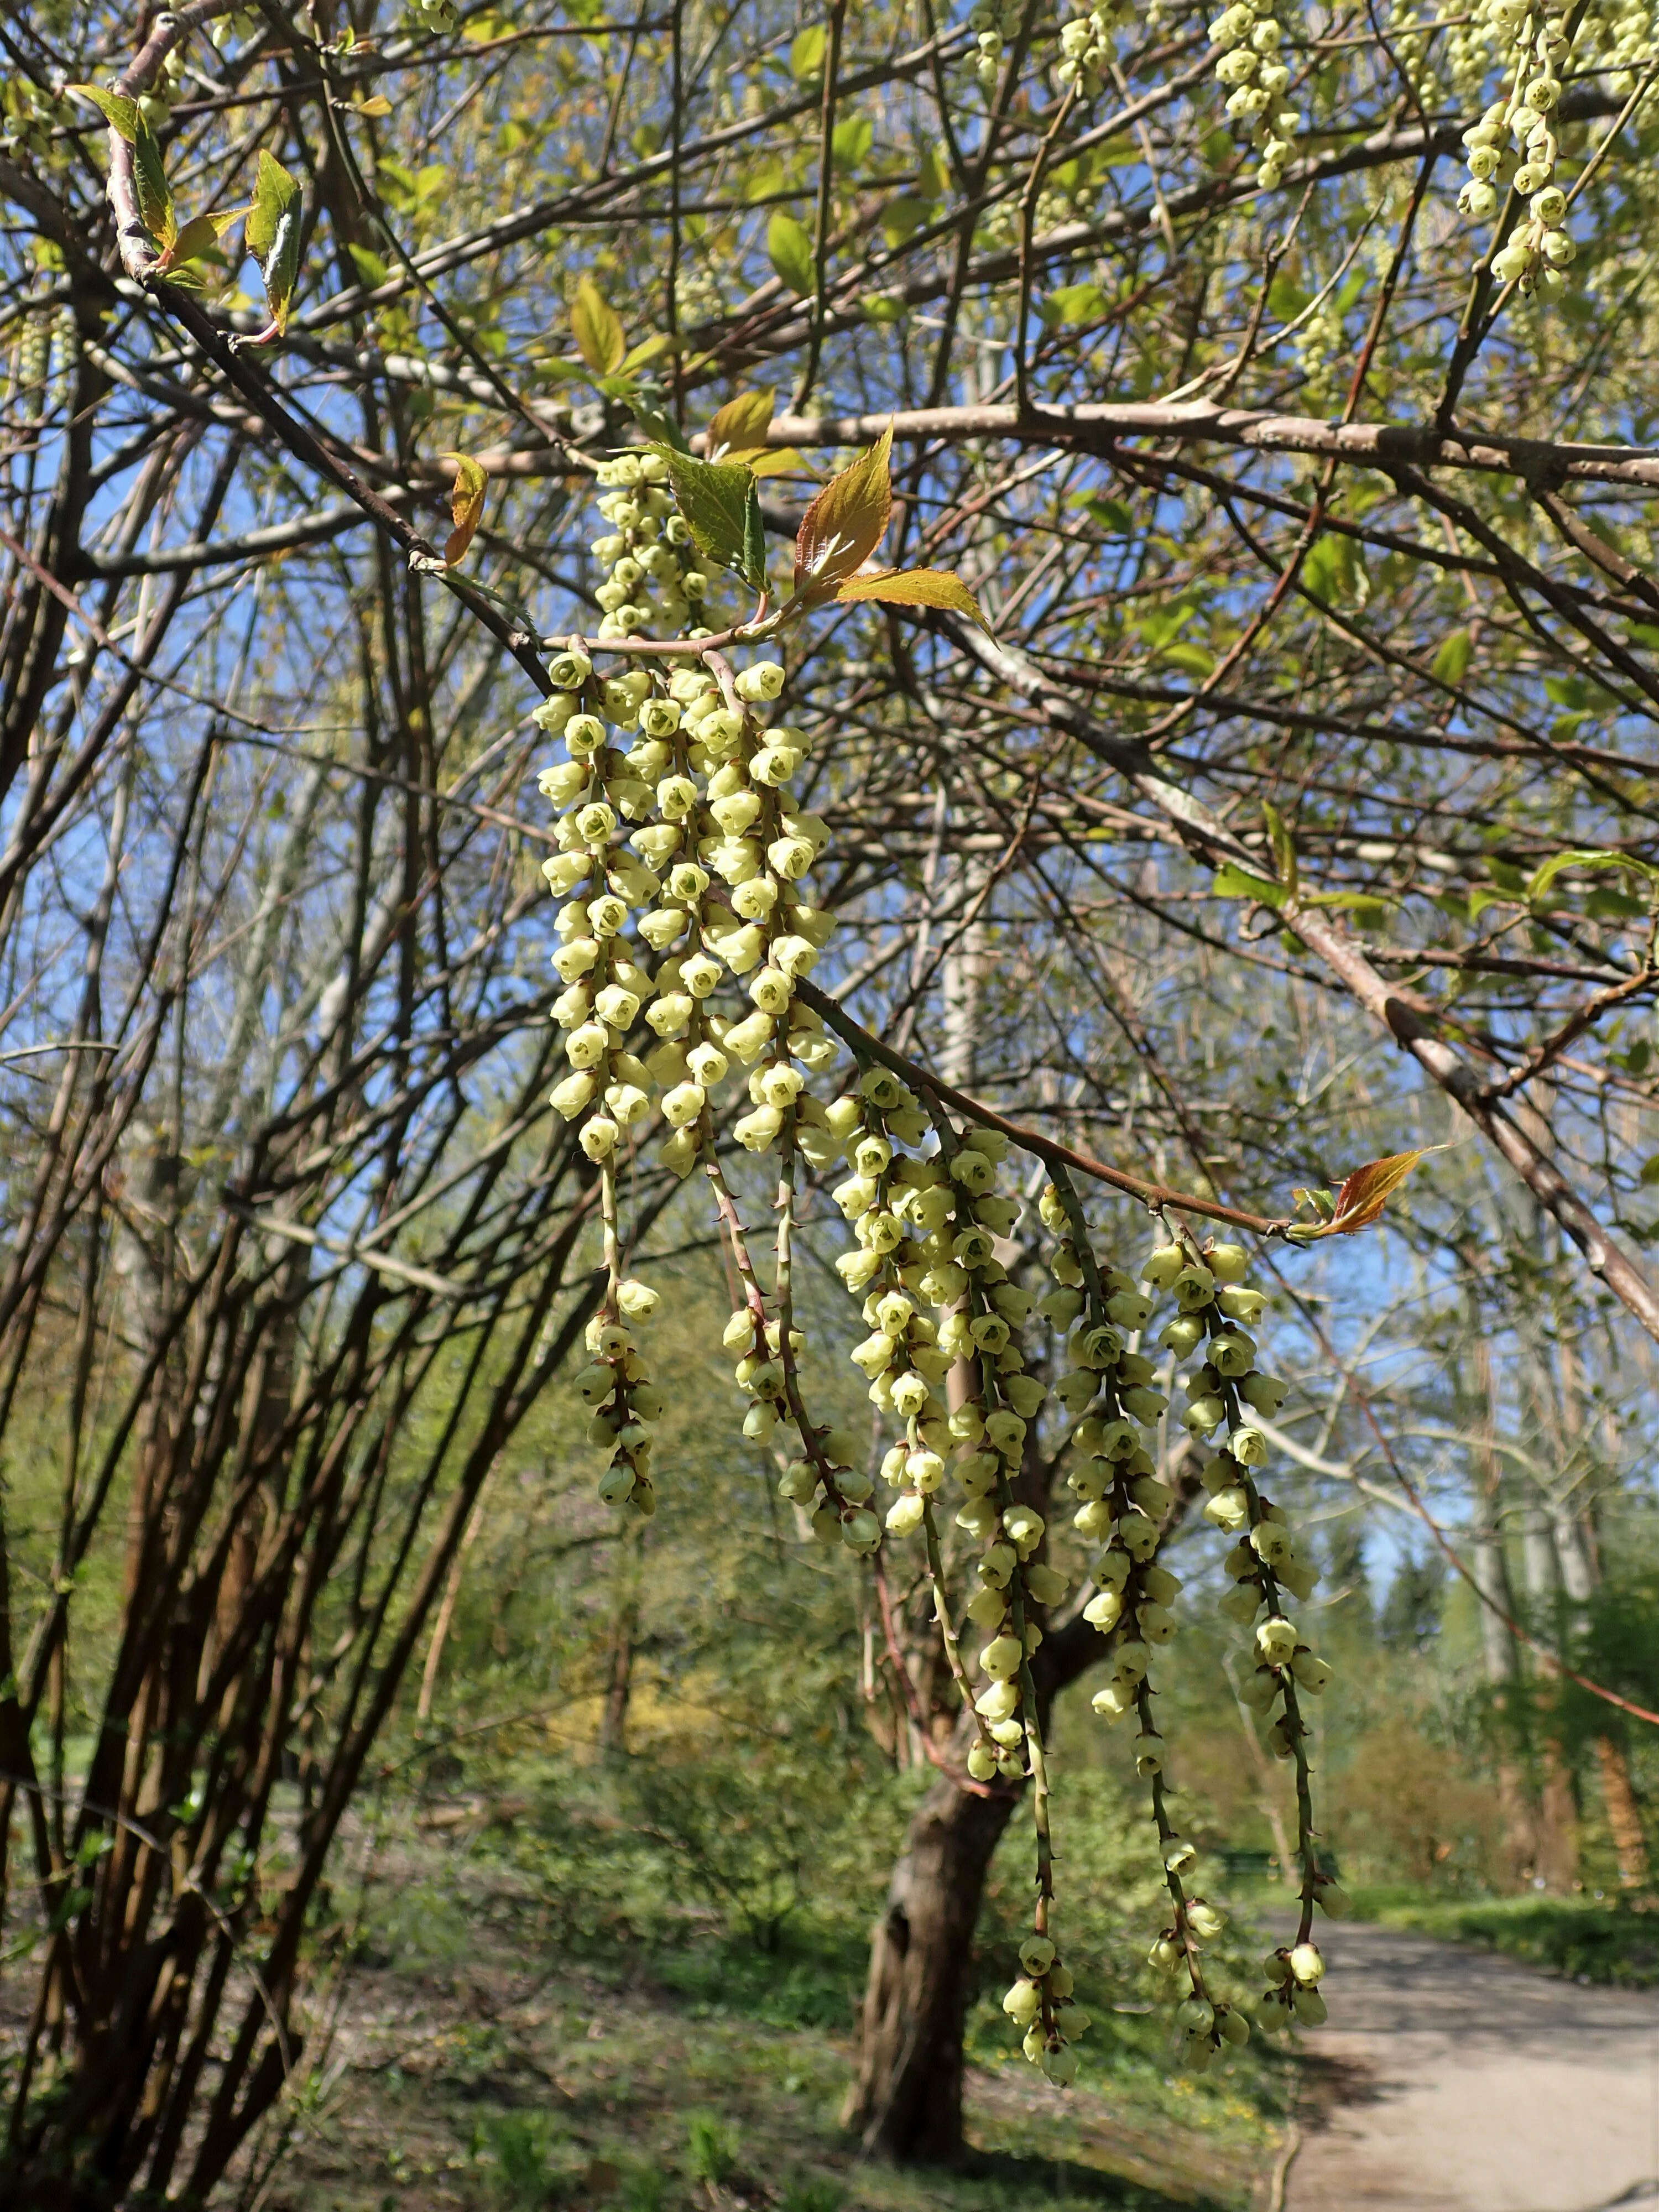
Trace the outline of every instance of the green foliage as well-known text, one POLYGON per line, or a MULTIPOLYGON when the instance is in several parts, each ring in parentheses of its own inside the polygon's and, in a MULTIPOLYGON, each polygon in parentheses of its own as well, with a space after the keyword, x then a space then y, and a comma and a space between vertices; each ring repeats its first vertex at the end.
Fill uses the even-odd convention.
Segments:
POLYGON ((738 2169, 738 2146, 732 2132, 714 2114, 698 2113, 690 2116, 687 2125, 687 2167, 693 2179, 709 2185, 719 2185, 729 2180, 738 2169))
POLYGON ((1359 1888, 1354 1894, 1357 1917, 1485 1948, 1571 1979, 1632 1988, 1659 1986, 1659 1936, 1649 1899, 1623 1898, 1603 1903, 1592 1898, 1520 1897, 1485 1900, 1435 1901, 1411 1890, 1359 1888))

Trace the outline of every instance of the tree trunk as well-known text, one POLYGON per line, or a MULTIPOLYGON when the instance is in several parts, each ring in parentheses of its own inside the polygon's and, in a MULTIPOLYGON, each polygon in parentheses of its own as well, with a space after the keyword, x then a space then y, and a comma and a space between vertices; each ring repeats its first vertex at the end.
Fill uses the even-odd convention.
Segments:
POLYGON ((1602 1795, 1618 1860, 1620 1884, 1626 1888, 1646 1888, 1649 1880, 1649 1861, 1644 1832, 1624 1748, 1613 1736, 1605 1734, 1597 1738, 1595 1745, 1602 1795))
POLYGON ((1474 1511, 1472 1563, 1476 1588, 1485 1600, 1480 1609, 1484 1671, 1492 1692, 1496 1729, 1498 1795, 1503 1820, 1504 1870, 1511 1886, 1531 1880, 1540 1857, 1539 1817, 1521 1757, 1523 1686, 1520 1650, 1502 1614, 1514 1615, 1515 1607, 1505 1565, 1501 1521, 1501 1467, 1495 1444, 1495 1419, 1490 1351, 1477 1309, 1472 1316, 1475 1339, 1474 1433, 1480 1464, 1472 1486, 1474 1511))
POLYGON ((1018 1798, 972 1796, 941 1775, 913 1819, 903 1853, 896 1865, 884 1911, 874 1930, 860 2027, 859 2069, 842 2114, 843 2125, 858 2131, 866 2152, 906 2164, 949 2164, 963 2155, 963 2044, 975 1929, 991 1856, 1018 1798))

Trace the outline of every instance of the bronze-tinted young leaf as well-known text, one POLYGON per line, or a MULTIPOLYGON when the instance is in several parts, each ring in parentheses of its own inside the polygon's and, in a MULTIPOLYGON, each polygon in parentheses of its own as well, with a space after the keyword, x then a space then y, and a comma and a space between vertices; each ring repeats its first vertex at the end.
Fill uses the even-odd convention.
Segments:
POLYGON ((453 567, 465 556, 482 517, 487 484, 486 472, 476 459, 456 452, 445 456, 456 463, 456 476, 452 493, 451 509, 453 527, 446 543, 444 556, 447 564, 453 567))
POLYGON ((890 570, 849 578, 835 594, 838 602, 875 600, 893 604, 934 607, 964 614, 984 629, 989 628, 972 592, 955 573, 932 569, 907 571, 890 570))
POLYGON ((611 374, 621 367, 628 351, 621 319, 605 300, 592 277, 586 273, 580 280, 570 312, 571 328, 579 350, 590 369, 599 374, 611 374))
POLYGON ((1336 1195, 1334 1215, 1315 1234, 1321 1237, 1350 1233, 1370 1225, 1382 1217, 1387 1199, 1406 1179, 1431 1146, 1380 1158, 1355 1170, 1346 1177, 1336 1195))
POLYGON ((88 84, 77 83, 66 86, 65 90, 86 99, 99 108, 112 128, 129 144, 136 143, 142 121, 141 112, 136 101, 124 95, 88 84))
POLYGON ((678 503, 700 553, 718 566, 732 571, 757 591, 763 586, 763 535, 754 477, 747 468, 738 464, 706 462, 664 443, 656 447, 665 462, 678 503))
POLYGON ((831 480, 809 505, 799 527, 795 546, 794 578, 795 591, 816 605, 834 597, 836 587, 860 569, 878 547, 889 525, 891 501, 890 470, 890 428, 865 454, 831 480))
POLYGON ((751 450, 762 447, 775 410, 775 394, 747 392, 739 394, 719 410, 708 423, 705 451, 709 460, 730 459, 741 451, 746 458, 751 450))

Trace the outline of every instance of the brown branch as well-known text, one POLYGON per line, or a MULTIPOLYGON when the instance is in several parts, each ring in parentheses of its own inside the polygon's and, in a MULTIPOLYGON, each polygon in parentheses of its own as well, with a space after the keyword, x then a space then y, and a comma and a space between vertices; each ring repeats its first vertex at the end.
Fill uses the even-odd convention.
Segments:
POLYGON ((1004 1133, 1034 1157, 1068 1168, 1137 1199, 1152 1208, 1166 1208, 1219 1221, 1265 1238, 1283 1238, 1291 1224, 1289 1219, 1268 1218, 1135 1176, 1007 1117, 934 1075, 919 1063, 892 1048, 846 1013, 838 1002, 803 978, 796 978, 795 994, 860 1055, 878 1060, 908 1082, 924 1088, 964 1118, 1004 1133))

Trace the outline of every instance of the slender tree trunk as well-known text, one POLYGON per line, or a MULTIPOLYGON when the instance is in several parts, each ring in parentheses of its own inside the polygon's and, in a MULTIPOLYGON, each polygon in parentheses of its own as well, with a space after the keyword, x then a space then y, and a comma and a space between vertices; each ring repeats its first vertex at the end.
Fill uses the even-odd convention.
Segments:
POLYGON ((1490 1351, 1477 1310, 1474 1316, 1475 1417, 1478 1464, 1474 1482, 1474 1528, 1472 1564, 1479 1591, 1492 1602, 1479 1608, 1484 1666, 1497 1722, 1497 1782, 1504 1831, 1504 1871, 1510 1884, 1519 1886, 1536 1868, 1540 1849, 1538 1813, 1521 1755, 1522 1667, 1519 1646, 1496 1607, 1512 1617, 1515 1610, 1504 1553, 1501 1519, 1501 1468, 1495 1443, 1495 1417, 1490 1351))
POLYGON ((963 2039, 971 1984, 973 1938, 988 1865, 1018 1798, 970 1796, 942 1775, 918 1810, 892 1877, 885 1909, 875 1928, 861 2019, 859 2069, 842 2118, 858 2134, 866 2152, 906 2164, 950 2164, 963 2156, 963 2039))
POLYGON ((1646 1888, 1650 1872, 1645 1836, 1624 1748, 1613 1736, 1604 1735, 1596 1740, 1599 1775, 1608 1823, 1616 1850, 1621 1886, 1626 1888, 1646 1888))

